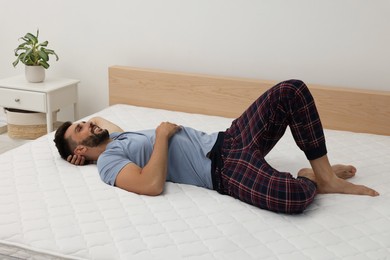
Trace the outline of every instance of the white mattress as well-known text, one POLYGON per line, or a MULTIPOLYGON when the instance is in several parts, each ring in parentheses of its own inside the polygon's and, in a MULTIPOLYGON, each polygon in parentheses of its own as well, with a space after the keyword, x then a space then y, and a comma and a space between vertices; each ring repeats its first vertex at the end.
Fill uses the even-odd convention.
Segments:
MULTIPOLYGON (((77 167, 69 164, 60 158, 52 141, 53 133, 0 155, 0 255, 26 259, 241 259, 390 259, 390 137, 334 131, 326 131, 329 156, 332 163, 343 163, 354 164, 358 169, 358 174, 351 181, 373 187, 380 192, 381 196, 374 198, 362 196, 340 195, 318 195, 312 205, 302 214, 293 216, 273 213, 250 206, 232 198, 210 190, 184 185, 168 183, 163 195, 156 197, 139 196, 107 185, 101 181, 94 165, 77 167)), ((230 119, 157 110, 120 105, 116 105, 102 111, 97 114, 110 119, 125 129, 134 130, 154 128, 161 121, 172 121, 209 132, 223 130, 230 125, 230 119)), ((268 161, 276 168, 293 172, 308 165, 303 154, 294 143, 288 130, 286 135, 268 157, 268 161)))

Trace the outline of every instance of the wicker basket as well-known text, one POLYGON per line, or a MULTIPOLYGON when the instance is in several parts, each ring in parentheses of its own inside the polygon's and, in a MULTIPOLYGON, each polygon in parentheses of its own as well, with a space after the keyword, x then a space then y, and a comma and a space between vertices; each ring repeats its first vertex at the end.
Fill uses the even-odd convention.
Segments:
MULTIPOLYGON (((27 139, 34 139, 44 135, 47 133, 46 114, 37 112, 29 111, 7 108, 5 108, 5 111, 7 119, 8 136, 12 138, 27 139)), ((56 117, 57 111, 53 113, 53 120, 55 123, 56 117)))

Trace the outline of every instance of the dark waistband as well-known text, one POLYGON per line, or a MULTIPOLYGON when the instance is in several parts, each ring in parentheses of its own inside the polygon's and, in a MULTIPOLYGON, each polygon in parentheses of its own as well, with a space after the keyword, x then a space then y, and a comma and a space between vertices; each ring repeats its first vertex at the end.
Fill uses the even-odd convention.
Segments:
POLYGON ((219 132, 218 135, 217 139, 208 156, 211 161, 211 178, 212 176, 213 189, 218 191, 220 187, 219 181, 217 180, 216 175, 217 170, 219 170, 223 168, 222 152, 222 147, 224 140, 224 132, 219 132))

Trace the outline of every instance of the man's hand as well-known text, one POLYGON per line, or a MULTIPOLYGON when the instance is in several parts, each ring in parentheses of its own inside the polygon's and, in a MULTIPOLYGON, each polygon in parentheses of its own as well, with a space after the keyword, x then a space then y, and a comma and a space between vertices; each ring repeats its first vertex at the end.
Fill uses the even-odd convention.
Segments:
POLYGON ((101 117, 94 117, 89 120, 89 121, 103 129, 107 129, 110 134, 114 132, 123 132, 123 129, 118 126, 115 124, 101 117))
POLYGON ((85 165, 86 163, 85 157, 81 155, 69 155, 67 159, 68 162, 74 165, 81 166, 81 165, 85 165))
POLYGON ((156 129, 156 136, 167 137, 168 139, 168 140, 175 134, 179 131, 181 130, 181 126, 168 122, 162 122, 156 129))

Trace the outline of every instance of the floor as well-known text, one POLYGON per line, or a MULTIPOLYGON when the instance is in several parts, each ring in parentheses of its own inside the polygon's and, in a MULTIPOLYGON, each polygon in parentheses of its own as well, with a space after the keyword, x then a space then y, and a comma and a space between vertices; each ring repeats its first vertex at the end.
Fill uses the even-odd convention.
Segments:
POLYGON ((6 132, 1 134, 0 135, 0 154, 12 149, 21 145, 27 142, 32 141, 30 140, 18 139, 14 139, 10 138, 6 132))
MULTIPOLYGON (((7 131, 6 133, 6 125, 5 128, 0 125, 0 154, 17 147, 28 142, 32 141, 34 140, 22 139, 9 138, 7 131)), ((55 126, 58 126, 58 123, 56 123, 55 126)))
POLYGON ((4 113, 2 108, 0 108, 0 154, 12 149, 25 143, 30 141, 32 140, 14 139, 10 138, 7 133, 7 128, 6 117, 4 113))

